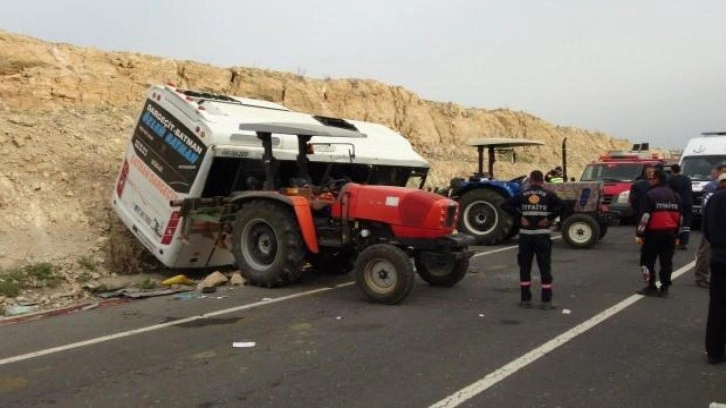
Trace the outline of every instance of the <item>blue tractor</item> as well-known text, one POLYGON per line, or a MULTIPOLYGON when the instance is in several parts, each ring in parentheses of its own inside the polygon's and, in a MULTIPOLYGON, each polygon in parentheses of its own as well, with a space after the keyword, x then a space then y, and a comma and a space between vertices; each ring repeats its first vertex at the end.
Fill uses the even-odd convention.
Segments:
MULTIPOLYGON (((521 190, 527 176, 523 175, 509 180, 499 180, 494 177, 493 171, 497 153, 511 152, 513 161, 516 157, 514 147, 545 145, 540 141, 523 139, 501 138, 486 138, 468 141, 468 145, 478 148, 478 172, 468 178, 453 178, 447 188, 437 191, 456 200, 460 209, 458 231, 472 235, 478 245, 495 245, 517 234, 518 228, 515 217, 503 211, 500 206, 502 202, 516 194, 521 190), (488 156, 488 171, 484 172, 484 152, 486 148, 488 156)), ((574 248, 589 248, 602 239, 606 232, 611 218, 607 208, 602 203, 603 196, 601 183, 562 183, 560 184, 548 184, 547 188, 556 192, 565 202, 567 207, 561 217, 563 239, 574 248)), ((562 143, 563 169, 563 178, 567 181, 566 150, 566 138, 562 143)))

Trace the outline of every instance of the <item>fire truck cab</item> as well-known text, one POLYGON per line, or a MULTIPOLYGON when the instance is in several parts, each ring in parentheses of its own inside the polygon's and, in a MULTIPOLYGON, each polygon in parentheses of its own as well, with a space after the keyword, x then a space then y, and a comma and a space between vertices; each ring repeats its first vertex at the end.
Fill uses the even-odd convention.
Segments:
POLYGON ((630 203, 630 189, 633 184, 643 173, 644 169, 647 165, 654 166, 658 164, 662 165, 666 162, 660 155, 647 152, 647 144, 636 144, 630 152, 612 151, 602 155, 596 160, 586 166, 581 177, 580 181, 599 181, 603 183, 604 197, 603 204, 607 205, 610 212, 621 221, 630 221, 634 216, 634 210, 630 203))

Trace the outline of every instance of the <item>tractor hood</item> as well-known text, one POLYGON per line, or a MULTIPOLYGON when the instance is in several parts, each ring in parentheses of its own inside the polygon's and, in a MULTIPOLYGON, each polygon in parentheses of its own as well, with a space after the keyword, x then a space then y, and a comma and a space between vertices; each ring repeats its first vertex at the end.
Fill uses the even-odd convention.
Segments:
POLYGON ((399 187, 364 185, 350 183, 345 186, 342 194, 349 194, 349 217, 353 220, 364 220, 378 222, 390 225, 395 236, 401 238, 435 238, 451 234, 456 227, 458 215, 458 204, 449 198, 433 193, 421 190, 399 187))

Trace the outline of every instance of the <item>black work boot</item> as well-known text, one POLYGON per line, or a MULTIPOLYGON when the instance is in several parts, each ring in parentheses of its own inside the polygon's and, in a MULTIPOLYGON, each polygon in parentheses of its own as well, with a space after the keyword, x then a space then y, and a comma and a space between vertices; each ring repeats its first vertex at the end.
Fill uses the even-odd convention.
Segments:
POLYGON ((654 286, 647 286, 635 292, 638 294, 645 296, 651 296, 649 297, 658 296, 659 294, 658 289, 654 286))

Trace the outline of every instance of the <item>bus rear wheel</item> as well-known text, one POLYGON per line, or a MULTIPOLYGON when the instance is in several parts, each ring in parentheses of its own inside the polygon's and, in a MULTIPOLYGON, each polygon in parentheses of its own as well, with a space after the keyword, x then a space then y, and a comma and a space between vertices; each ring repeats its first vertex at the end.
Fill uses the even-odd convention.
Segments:
POLYGON ((297 219, 290 209, 269 201, 253 201, 246 204, 237 212, 233 226, 233 253, 241 274, 249 283, 259 286, 274 287, 283 286, 298 281, 302 275, 302 269, 305 262, 305 249, 297 219))

